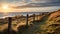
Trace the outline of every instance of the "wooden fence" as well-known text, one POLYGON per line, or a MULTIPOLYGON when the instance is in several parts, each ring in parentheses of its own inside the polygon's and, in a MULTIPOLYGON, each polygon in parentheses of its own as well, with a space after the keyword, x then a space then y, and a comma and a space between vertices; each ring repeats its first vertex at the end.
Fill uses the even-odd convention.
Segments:
MULTIPOLYGON (((30 17, 28 13, 26 16, 26 28, 28 28, 28 22, 29 20, 27 19, 33 17, 32 21, 33 19, 33 23, 35 21, 35 17, 36 17, 38 21, 38 16, 37 16, 34 14, 31 16, 30 17)), ((8 17, 8 34, 11 34, 11 27, 12 23, 11 25, 12 21, 12 18, 10 17, 8 17)))

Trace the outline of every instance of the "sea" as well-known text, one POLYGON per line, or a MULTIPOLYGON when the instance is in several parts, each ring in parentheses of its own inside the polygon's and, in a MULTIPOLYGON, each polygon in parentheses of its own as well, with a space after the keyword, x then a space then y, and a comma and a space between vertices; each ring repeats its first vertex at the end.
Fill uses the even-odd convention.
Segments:
POLYGON ((9 12, 7 13, 0 13, 0 18, 11 17, 15 16, 20 15, 26 16, 28 13, 29 16, 35 14, 39 14, 46 13, 48 12, 9 12))

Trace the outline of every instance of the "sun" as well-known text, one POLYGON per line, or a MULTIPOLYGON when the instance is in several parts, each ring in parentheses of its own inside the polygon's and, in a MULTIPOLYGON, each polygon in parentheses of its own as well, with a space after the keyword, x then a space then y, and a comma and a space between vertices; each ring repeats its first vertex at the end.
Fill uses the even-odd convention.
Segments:
POLYGON ((1 11, 5 13, 9 12, 10 8, 9 10, 9 5, 7 4, 2 4, 1 9, 3 10, 1 11))
POLYGON ((1 8, 0 10, 4 13, 10 12, 11 10, 11 9, 9 4, 3 4, 2 3, 1 8))
POLYGON ((2 9, 5 10, 9 9, 9 6, 7 5, 2 5, 2 9))

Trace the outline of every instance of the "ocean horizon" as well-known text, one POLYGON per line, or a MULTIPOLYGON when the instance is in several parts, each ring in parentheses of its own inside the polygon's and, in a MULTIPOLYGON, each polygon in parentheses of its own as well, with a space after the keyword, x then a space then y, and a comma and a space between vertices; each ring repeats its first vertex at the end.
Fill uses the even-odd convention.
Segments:
POLYGON ((48 13, 46 12, 14 12, 2 13, 0 11, 0 18, 8 17, 12 17, 17 15, 21 15, 26 16, 27 14, 32 15, 33 14, 37 14, 48 13))

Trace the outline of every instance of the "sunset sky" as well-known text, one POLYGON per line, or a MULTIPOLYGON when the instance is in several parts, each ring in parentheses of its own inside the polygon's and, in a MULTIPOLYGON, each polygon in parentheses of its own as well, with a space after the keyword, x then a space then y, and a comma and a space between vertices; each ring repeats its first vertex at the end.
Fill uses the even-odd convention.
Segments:
POLYGON ((60 0, 0 0, 0 12, 45 12, 54 11, 60 9, 60 0))

